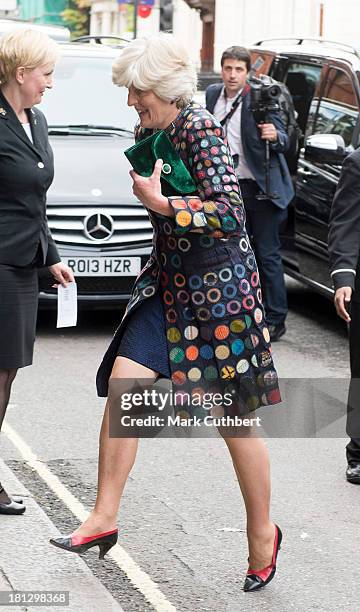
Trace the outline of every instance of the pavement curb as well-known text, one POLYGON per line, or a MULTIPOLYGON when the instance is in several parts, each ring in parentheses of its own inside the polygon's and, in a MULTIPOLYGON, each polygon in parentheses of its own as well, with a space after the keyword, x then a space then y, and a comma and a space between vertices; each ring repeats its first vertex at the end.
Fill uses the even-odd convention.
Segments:
MULTIPOLYGON (((70 591, 70 604, 64 608, 68 612, 124 612, 123 609, 102 584, 92 573, 80 556, 57 550, 49 544, 49 538, 60 534, 57 529, 29 492, 0 458, 0 469, 1 479, 9 493, 23 496, 27 509, 23 516, 0 515, 0 591, 70 591)), ((62 610, 60 606, 27 606, 22 607, 18 606, 0 606, 0 610, 38 609, 44 612, 57 609, 62 610)))

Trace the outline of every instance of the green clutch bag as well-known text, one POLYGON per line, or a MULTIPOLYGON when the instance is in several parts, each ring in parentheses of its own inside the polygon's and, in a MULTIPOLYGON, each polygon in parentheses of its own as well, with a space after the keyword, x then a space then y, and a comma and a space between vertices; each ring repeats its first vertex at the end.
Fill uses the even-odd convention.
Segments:
POLYGON ((141 140, 131 147, 124 151, 126 156, 136 173, 142 176, 147 177, 151 176, 154 170, 154 165, 158 158, 164 161, 161 176, 162 194, 167 197, 175 195, 188 195, 196 192, 196 185, 190 173, 178 153, 174 148, 166 133, 162 130, 155 133, 141 140))

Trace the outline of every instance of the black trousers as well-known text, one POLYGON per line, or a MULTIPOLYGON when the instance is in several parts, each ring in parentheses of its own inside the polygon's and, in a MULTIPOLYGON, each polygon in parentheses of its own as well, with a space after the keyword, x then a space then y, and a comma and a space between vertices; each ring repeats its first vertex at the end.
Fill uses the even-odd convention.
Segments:
POLYGON ((255 198, 259 191, 259 187, 255 181, 239 180, 246 213, 246 227, 258 266, 267 320, 268 324, 278 325, 284 323, 288 311, 287 298, 281 254, 280 227, 287 217, 287 210, 281 209, 269 200, 259 200, 255 198))
POLYGON ((349 339, 350 341, 350 359, 351 379, 349 391, 347 411, 347 433, 350 437, 350 441, 346 448, 346 454, 348 463, 352 465, 356 464, 360 464, 360 302, 352 300, 351 305, 351 318, 349 339))

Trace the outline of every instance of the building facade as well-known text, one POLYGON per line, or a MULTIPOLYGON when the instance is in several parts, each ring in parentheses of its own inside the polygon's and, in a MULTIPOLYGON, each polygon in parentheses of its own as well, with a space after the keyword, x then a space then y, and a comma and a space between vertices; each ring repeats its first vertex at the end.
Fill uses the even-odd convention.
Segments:
POLYGON ((18 12, 20 18, 31 22, 40 24, 59 25, 63 26, 64 24, 61 15, 67 4, 67 0, 18 0, 18 12))
POLYGON ((125 0, 123 2, 114 0, 91 0, 90 35, 117 35, 130 40, 133 37, 135 25, 137 36, 144 36, 159 33, 160 25, 160 0, 155 0, 148 17, 142 17, 138 14, 135 24, 133 5, 133 1, 125 0))
MULTIPOLYGON (((184 42, 202 72, 219 71, 222 51, 230 45, 250 45, 262 39, 297 37, 320 37, 344 42, 358 46, 358 25, 360 21, 360 0, 172 0, 173 14, 173 34, 184 42)), ((129 39, 133 38, 133 21, 129 17, 130 6, 135 0, 92 0, 91 13, 91 34, 117 34, 129 39)), ((161 0, 155 0, 150 16, 146 18, 137 17, 137 36, 158 33, 160 25, 161 0)))

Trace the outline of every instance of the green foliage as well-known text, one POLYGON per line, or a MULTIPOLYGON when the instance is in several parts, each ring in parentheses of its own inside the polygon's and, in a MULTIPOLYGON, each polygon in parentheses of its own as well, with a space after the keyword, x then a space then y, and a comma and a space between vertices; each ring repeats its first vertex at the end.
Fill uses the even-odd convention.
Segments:
POLYGON ((81 36, 89 34, 90 20, 90 7, 91 3, 90 0, 68 0, 67 7, 61 14, 66 26, 71 30, 71 39, 81 36))

